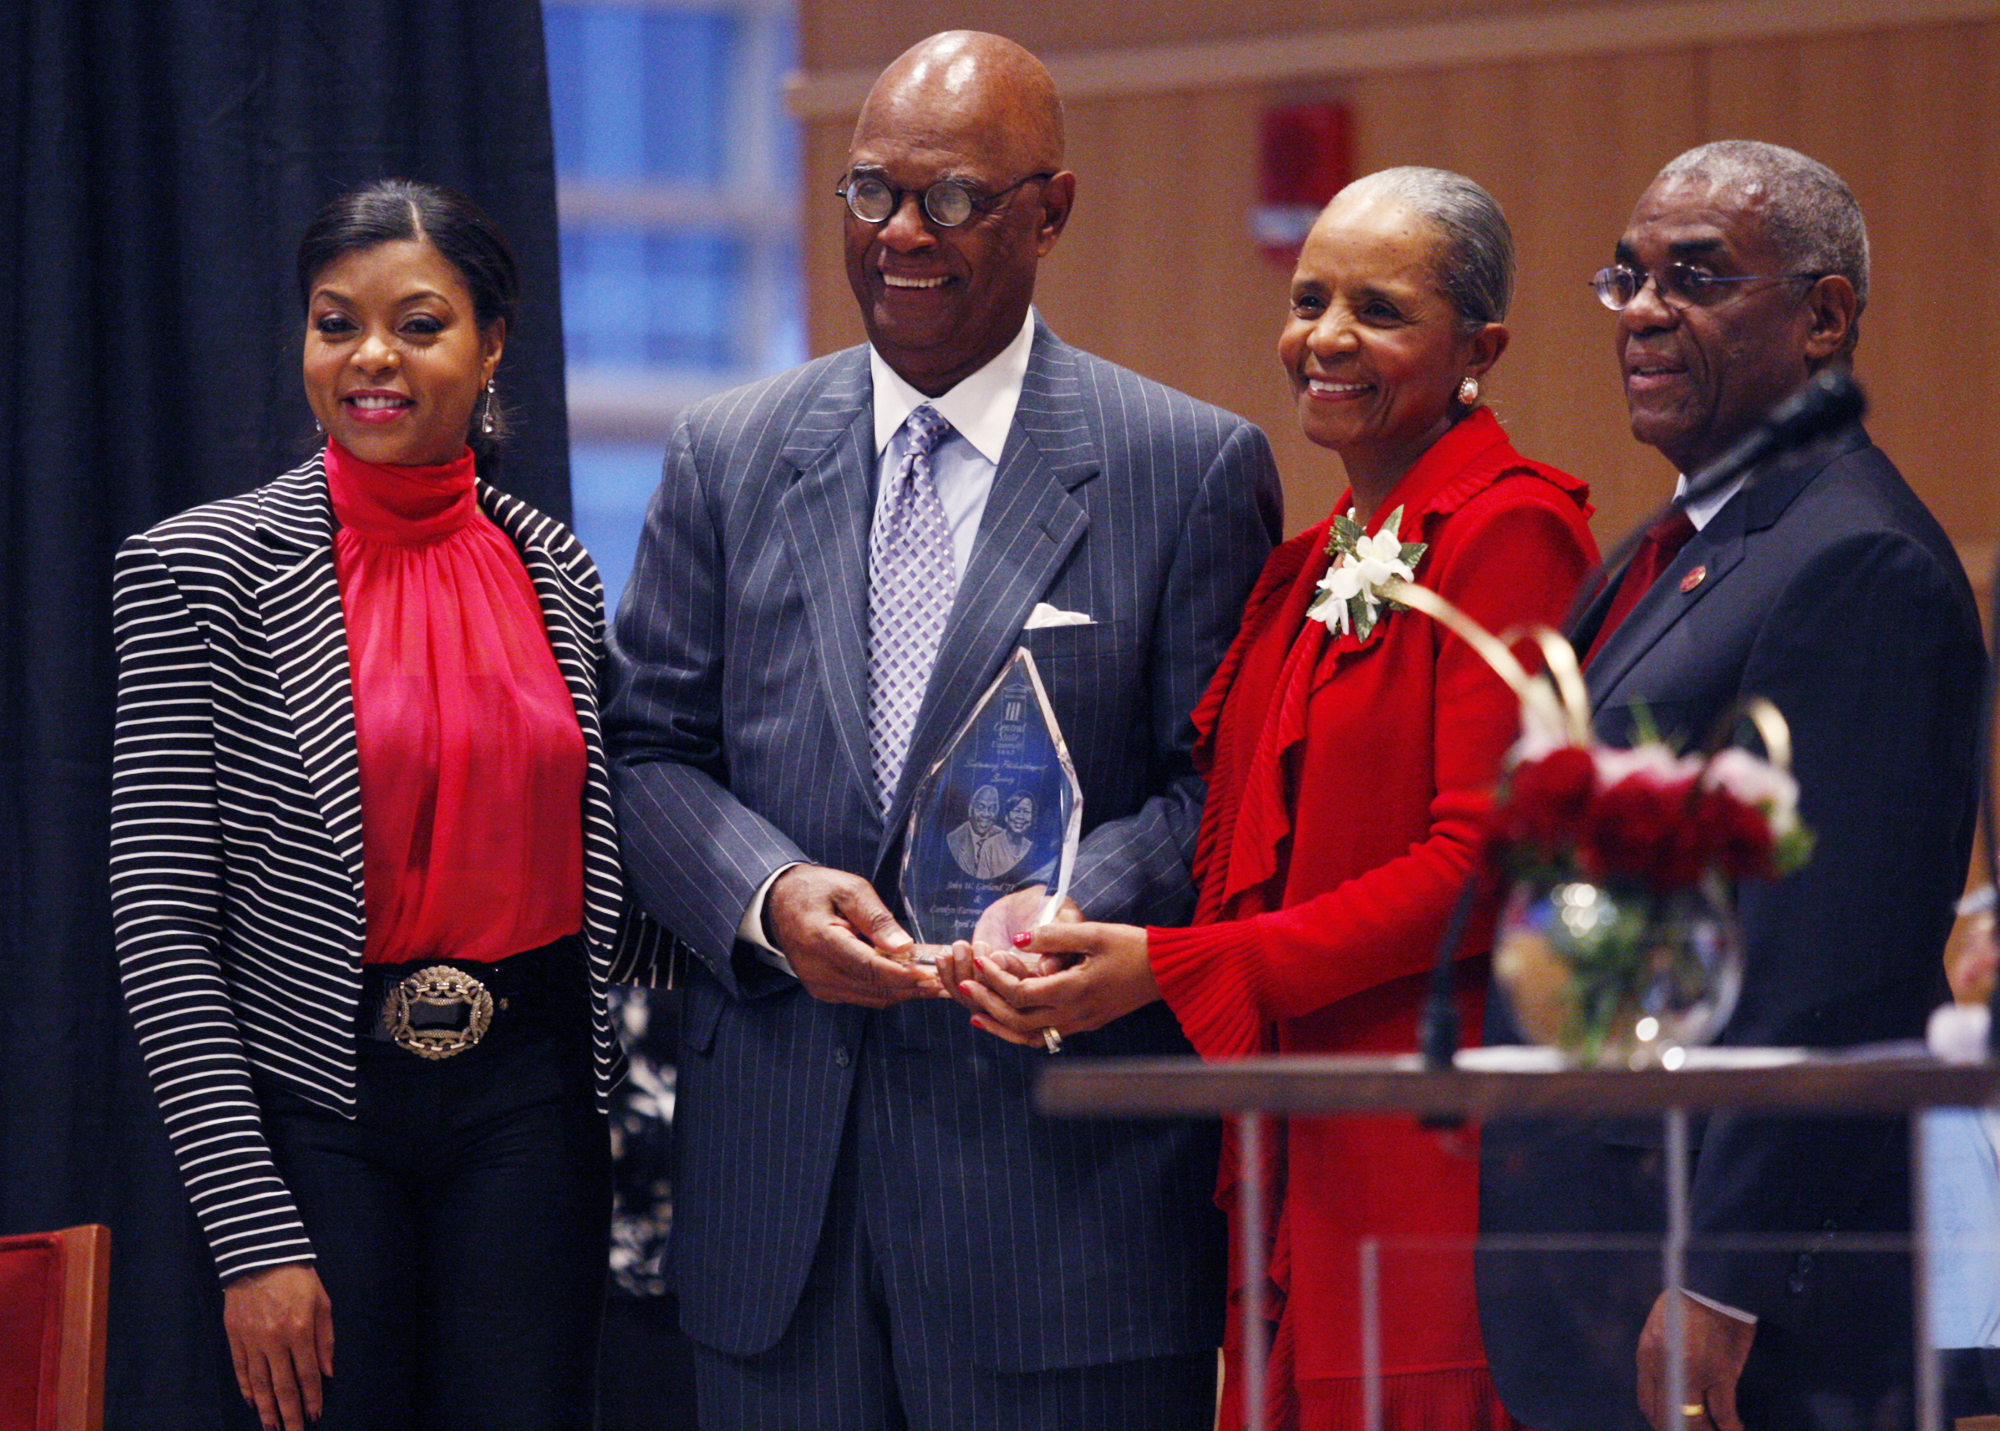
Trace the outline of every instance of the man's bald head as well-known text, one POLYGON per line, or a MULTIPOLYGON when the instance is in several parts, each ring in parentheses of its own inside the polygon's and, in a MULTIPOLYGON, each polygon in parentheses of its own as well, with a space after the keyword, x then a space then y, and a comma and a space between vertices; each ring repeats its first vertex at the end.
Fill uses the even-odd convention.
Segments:
POLYGON ((894 371, 927 395, 938 396, 992 360, 1020 333, 1031 305, 1037 264, 1059 237, 1073 202, 1075 177, 1062 169, 1064 119, 1054 84, 1041 62, 1014 42, 993 34, 954 30, 922 40, 890 64, 870 92, 854 129, 846 184, 862 182, 889 211, 887 219, 864 219, 849 210, 845 232, 848 275, 872 344, 894 371), (941 223, 926 207, 924 194, 943 179, 959 186, 941 223), (961 223, 948 222, 965 208, 962 198, 971 199, 971 212, 961 223))
POLYGON ((1005 160, 1030 172, 1061 169, 1065 144, 1063 110, 1053 80, 1039 60, 1016 42, 993 33, 959 30, 935 34, 908 48, 881 73, 864 103, 854 132, 857 146, 869 132, 887 130, 907 135, 928 131, 962 133, 969 128, 1006 144, 1005 160))

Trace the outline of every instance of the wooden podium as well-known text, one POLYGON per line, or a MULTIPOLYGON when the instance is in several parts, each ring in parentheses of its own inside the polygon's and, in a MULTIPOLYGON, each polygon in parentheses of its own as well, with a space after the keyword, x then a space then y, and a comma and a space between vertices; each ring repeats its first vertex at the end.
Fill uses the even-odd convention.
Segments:
MULTIPOLYGON (((1820 1053, 1734 1049, 1696 1051, 1680 1070, 1525 1069, 1475 1066, 1427 1070, 1418 1055, 1265 1057, 1211 1065, 1194 1058, 1052 1060, 1040 1077, 1036 1101, 1047 1114, 1078 1116, 1217 1116, 1235 1119, 1243 1149, 1242 1236, 1245 1265, 1255 1265, 1249 1249, 1262 1244, 1265 1210, 1260 1151, 1267 1117, 1401 1113, 1436 1119, 1478 1121, 1498 1116, 1659 1116, 1664 1121, 1668 1200, 1662 1259, 1663 1284, 1672 1291, 1682 1287, 1689 1230, 1687 1115, 1725 1109, 1812 1114, 1892 1114, 2000 1103, 2000 1064, 1948 1065, 1929 1057, 1917 1043, 1820 1053)), ((1911 1118, 1917 1426, 1938 1428, 1942 1408, 1936 1361, 1930 1348, 1926 1266, 1929 1220, 1923 1190, 1923 1120, 1911 1118)), ((1264 1431, 1261 1279, 1248 1278, 1244 1306, 1246 1425, 1264 1431)), ((1679 1348, 1681 1297, 1668 1298, 1669 1345, 1679 1348)), ((1667 1402, 1682 1402, 1683 1370, 1676 1357, 1669 1368, 1667 1402)), ((1509 1057, 1513 1050, 1473 1050, 1460 1059, 1478 1065, 1509 1057)), ((1380 1428, 1379 1389, 1371 1385, 1366 1400, 1369 1431, 1380 1428)))

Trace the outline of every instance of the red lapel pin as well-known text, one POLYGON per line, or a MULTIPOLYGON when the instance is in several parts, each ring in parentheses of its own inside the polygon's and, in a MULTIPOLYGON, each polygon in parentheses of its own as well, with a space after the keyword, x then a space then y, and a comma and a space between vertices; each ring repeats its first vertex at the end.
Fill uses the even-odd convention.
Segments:
POLYGON ((1706 567, 1702 565, 1698 565, 1686 573, 1680 582, 1680 589, 1683 594, 1690 593, 1703 582, 1707 574, 1706 567))

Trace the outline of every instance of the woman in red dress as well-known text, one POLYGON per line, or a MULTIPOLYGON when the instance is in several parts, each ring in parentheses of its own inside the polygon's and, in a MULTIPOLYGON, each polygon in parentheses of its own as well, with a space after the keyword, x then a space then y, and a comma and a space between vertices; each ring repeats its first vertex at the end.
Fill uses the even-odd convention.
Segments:
MULTIPOLYGON (((1343 189, 1315 223, 1297 266, 1279 350, 1307 437, 1340 455, 1352 485, 1330 517, 1275 550, 1248 602, 1243 627, 1194 715, 1209 794, 1192 864, 1199 893, 1194 926, 1175 930, 1075 922, 1044 925, 1024 947, 1050 974, 983 951, 957 992, 985 1028, 1021 1043, 1091 1029, 1155 998, 1166 998, 1202 1056, 1412 1050, 1431 963, 1456 894, 1480 857, 1484 811, 1518 722, 1514 697, 1474 651, 1429 618, 1371 598, 1390 560, 1495 632, 1521 623, 1557 623, 1595 556, 1583 483, 1519 456, 1479 397, 1480 381, 1505 350, 1513 249, 1504 216, 1480 186, 1442 170, 1403 168, 1371 175, 1343 189)), ((1476 1156, 1401 1117, 1291 1121, 1280 1140, 1271 1294, 1278 1311, 1269 1382, 1271 1425, 1328 1428, 1363 1424, 1360 1239, 1379 1237, 1385 1426, 1427 1430, 1508 1426, 1484 1366, 1469 1263, 1476 1222, 1476 1156)), ((1477 969, 1462 976, 1464 1026, 1476 1037, 1485 979, 1477 969)), ((1490 909, 1462 946, 1484 957, 1490 909)), ((1225 1396, 1225 1422, 1241 1422, 1240 1396, 1225 1396)))

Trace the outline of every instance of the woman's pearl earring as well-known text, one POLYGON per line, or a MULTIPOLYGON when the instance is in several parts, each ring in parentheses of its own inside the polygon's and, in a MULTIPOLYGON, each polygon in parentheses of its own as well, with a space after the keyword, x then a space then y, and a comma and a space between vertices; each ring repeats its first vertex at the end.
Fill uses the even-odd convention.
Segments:
POLYGON ((1468 374, 1457 387, 1457 399, 1461 405, 1471 407, 1478 402, 1481 390, 1478 379, 1468 374))

